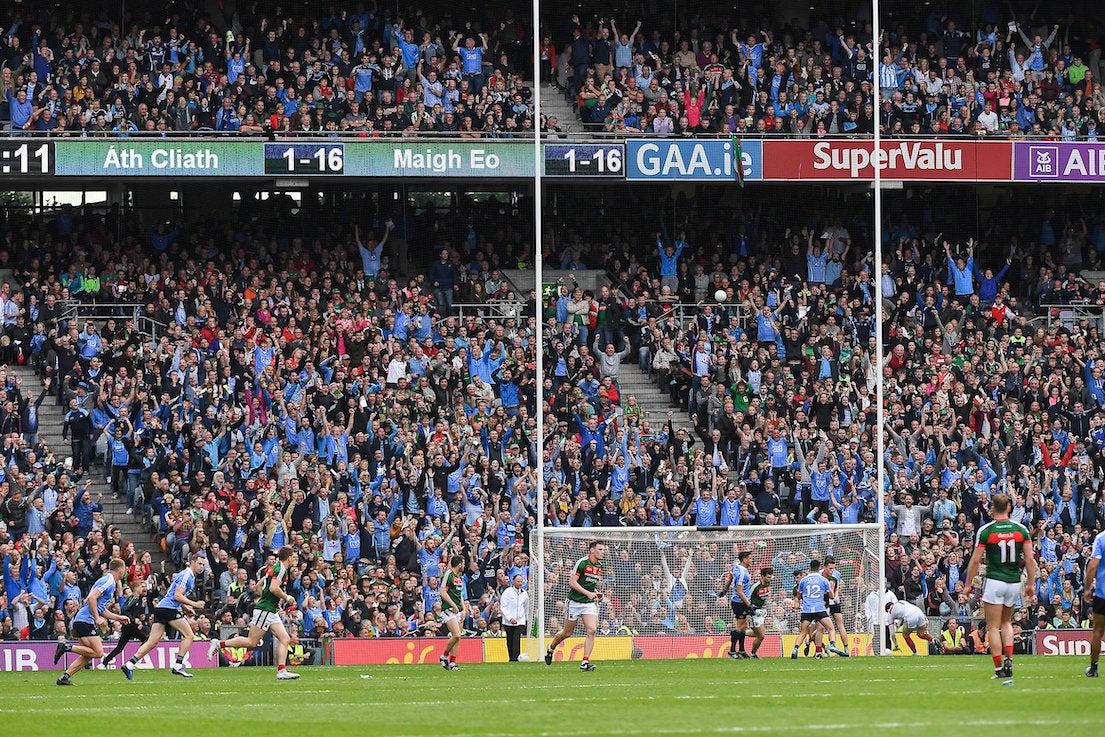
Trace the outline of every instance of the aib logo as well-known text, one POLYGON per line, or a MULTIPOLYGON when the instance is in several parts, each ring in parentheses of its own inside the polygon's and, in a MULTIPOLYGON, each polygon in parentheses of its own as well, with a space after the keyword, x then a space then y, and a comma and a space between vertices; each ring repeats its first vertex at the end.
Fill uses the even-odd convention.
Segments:
POLYGON ((1029 156, 1030 176, 1034 178, 1059 178, 1059 150, 1057 146, 1034 146, 1029 146, 1029 156))
POLYGON ((406 651, 401 658, 395 656, 387 658, 386 664, 390 665, 395 664, 411 664, 415 663, 422 664, 428 662, 432 659, 432 655, 436 653, 436 645, 431 645, 417 650, 414 642, 408 642, 406 645, 406 651))

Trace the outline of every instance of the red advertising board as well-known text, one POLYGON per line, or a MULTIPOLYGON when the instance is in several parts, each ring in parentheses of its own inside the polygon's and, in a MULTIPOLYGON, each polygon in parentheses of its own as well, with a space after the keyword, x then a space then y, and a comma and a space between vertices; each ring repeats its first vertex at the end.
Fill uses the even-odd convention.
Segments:
POLYGON ((1065 629, 1061 630, 1045 630, 1036 632, 1035 653, 1041 655, 1089 655, 1093 631, 1082 629, 1065 629))
MULTIPOLYGON (((640 652, 641 659, 679 659, 702 658, 725 658, 731 642, 726 633, 713 636, 633 636, 633 648, 640 652)), ((782 653, 781 636, 767 634, 757 653, 761 657, 781 657, 782 653)), ((751 649, 752 639, 750 636, 746 642, 746 649, 751 649)))
POLYGON ((881 141, 880 155, 873 157, 874 146, 872 140, 765 140, 763 144, 763 180, 872 180, 874 176, 874 157, 878 159, 883 178, 890 180, 963 181, 1012 181, 1013 150, 1012 143, 1004 141, 893 139, 881 141))
MULTIPOLYGON (((338 639, 333 641, 333 665, 431 664, 437 664, 447 642, 448 638, 384 638, 382 639, 338 639)), ((463 638, 460 643, 458 658, 458 662, 483 662, 483 644, 480 638, 463 638)))

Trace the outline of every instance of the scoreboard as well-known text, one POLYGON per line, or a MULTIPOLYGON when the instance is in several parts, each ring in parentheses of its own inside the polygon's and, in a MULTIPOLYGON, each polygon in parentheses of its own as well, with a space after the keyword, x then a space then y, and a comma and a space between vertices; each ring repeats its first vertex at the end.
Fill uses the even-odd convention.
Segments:
POLYGON ((107 135, 102 137, 45 139, 14 133, 0 140, 0 179, 7 183, 55 178, 111 179, 216 177, 242 179, 284 177, 324 180, 369 178, 452 179, 532 179, 535 175, 579 181, 682 182, 738 183, 762 181, 871 181, 877 168, 884 179, 914 181, 1073 182, 1105 182, 1105 143, 935 139, 887 139, 876 152, 871 139, 765 139, 645 137, 614 141, 557 139, 544 141, 538 159, 531 139, 462 139, 325 137, 276 139, 213 136, 205 138, 156 138, 107 135))

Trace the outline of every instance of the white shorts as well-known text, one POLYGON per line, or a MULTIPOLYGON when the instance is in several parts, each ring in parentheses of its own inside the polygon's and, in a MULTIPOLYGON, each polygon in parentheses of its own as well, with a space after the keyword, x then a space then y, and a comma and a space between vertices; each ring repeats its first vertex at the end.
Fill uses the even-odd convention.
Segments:
POLYGON ((463 624, 463 622, 460 613, 454 611, 451 611, 443 613, 443 623, 447 625, 451 621, 456 621, 459 623, 463 624))
POLYGON ((918 630, 923 627, 927 626, 928 622, 927 618, 923 616, 919 616, 917 617, 910 617, 903 620, 903 626, 913 630, 918 630))
POLYGON ((571 621, 577 621, 583 615, 591 615, 597 617, 598 613, 597 605, 592 602, 582 603, 569 600, 568 603, 567 619, 571 621))
POLYGON ((751 627, 756 628, 762 627, 765 621, 766 613, 763 609, 754 609, 751 618, 751 627))
POLYGON ((276 613, 254 608, 252 614, 250 625, 252 627, 257 627, 267 632, 272 626, 281 622, 279 615, 276 613))
POLYGON ((999 604, 1006 607, 1014 607, 1022 592, 1023 585, 1019 582, 1013 583, 1000 581, 993 579, 986 579, 983 587, 981 599, 986 604, 999 604))

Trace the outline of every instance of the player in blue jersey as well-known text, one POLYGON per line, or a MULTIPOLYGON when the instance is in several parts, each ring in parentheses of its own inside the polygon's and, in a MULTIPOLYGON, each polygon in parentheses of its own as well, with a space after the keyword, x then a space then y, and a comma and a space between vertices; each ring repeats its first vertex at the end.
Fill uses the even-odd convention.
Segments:
POLYGON ((73 632, 78 640, 77 646, 60 641, 55 652, 54 663, 58 662, 65 653, 72 652, 79 656, 67 667, 65 672, 57 681, 57 686, 71 686, 71 678, 75 673, 83 669, 93 658, 103 658, 103 645, 100 635, 100 627, 106 628, 108 619, 127 624, 131 620, 127 617, 107 610, 108 606, 116 601, 116 591, 126 571, 126 563, 121 559, 116 558, 110 561, 107 573, 94 584, 80 609, 73 619, 73 632))
POLYGON ((752 553, 745 551, 738 554, 737 561, 725 575, 725 582, 719 594, 720 601, 724 605, 726 595, 731 585, 733 590, 730 604, 734 619, 734 628, 730 631, 731 645, 727 654, 733 659, 745 659, 750 658, 744 649, 748 619, 753 610, 751 599, 752 580, 748 567, 752 553))
POLYGON ((195 610, 204 607, 204 602, 188 598, 195 585, 196 576, 204 570, 206 558, 202 555, 197 553, 190 556, 188 565, 175 575, 165 595, 157 604, 154 611, 154 619, 149 638, 121 668, 128 680, 133 680, 135 665, 161 641, 170 625, 181 634, 180 646, 171 670, 173 674, 187 678, 193 677, 184 667, 184 661, 192 644, 194 636, 191 626, 185 615, 194 616, 195 610))
POLYGON ((1105 634, 1105 566, 1100 565, 1105 554, 1105 532, 1101 532, 1095 538, 1092 549, 1091 558, 1087 566, 1085 578, 1085 602, 1092 604, 1093 622, 1093 634, 1090 646, 1090 665, 1085 672, 1087 677, 1098 677, 1098 664, 1101 648, 1102 639, 1105 634))
POLYGON ((822 642, 822 631, 829 632, 832 625, 827 609, 826 598, 831 589, 831 584, 820 572, 821 562, 815 559, 810 562, 809 573, 798 582, 797 595, 801 602, 801 629, 799 639, 796 643, 791 656, 795 660, 798 656, 798 644, 811 635, 815 646, 815 658, 820 659, 824 657, 822 642))

